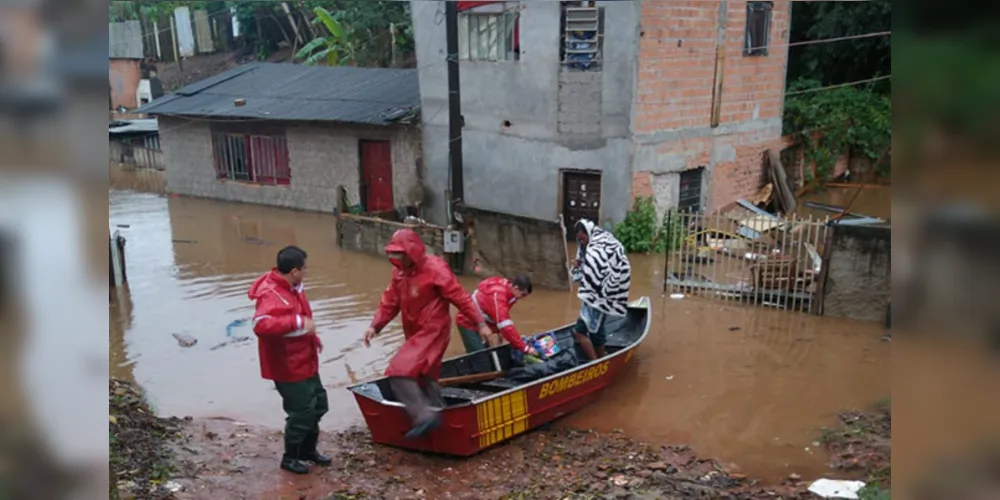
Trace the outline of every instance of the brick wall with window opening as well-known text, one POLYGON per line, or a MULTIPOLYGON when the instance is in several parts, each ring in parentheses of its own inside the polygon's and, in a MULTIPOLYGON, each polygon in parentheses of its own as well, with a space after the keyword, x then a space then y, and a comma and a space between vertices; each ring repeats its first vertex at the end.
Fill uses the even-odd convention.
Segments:
POLYGON ((604 28, 604 9, 595 6, 593 1, 563 1, 562 5, 561 22, 561 46, 560 57, 565 67, 569 69, 585 71, 600 70, 603 50, 604 28))
POLYGON ((460 5, 466 2, 459 2, 458 30, 459 34, 459 58, 463 60, 482 61, 519 61, 519 2, 492 2, 480 4, 476 2, 468 2, 469 5, 460 5))
POLYGON ((770 30, 773 7, 773 3, 768 1, 751 1, 746 3, 746 25, 744 41, 744 56, 767 56, 770 43, 770 30))
POLYGON ((212 124, 211 129, 214 168, 218 179, 222 179, 273 185, 290 185, 291 176, 287 143, 284 130, 279 128, 236 124, 212 124))

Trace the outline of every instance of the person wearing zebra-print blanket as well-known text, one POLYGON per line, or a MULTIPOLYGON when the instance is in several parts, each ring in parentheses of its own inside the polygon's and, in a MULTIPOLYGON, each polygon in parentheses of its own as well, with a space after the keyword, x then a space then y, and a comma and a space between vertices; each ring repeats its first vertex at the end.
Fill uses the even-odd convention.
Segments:
POLYGON ((582 302, 580 316, 574 328, 575 339, 589 359, 593 360, 605 355, 606 335, 604 324, 607 316, 621 317, 626 315, 629 297, 631 276, 630 263, 623 245, 609 232, 602 229, 587 219, 580 219, 575 226, 576 238, 578 245, 577 257, 572 270, 573 280, 579 284, 578 297, 582 302))

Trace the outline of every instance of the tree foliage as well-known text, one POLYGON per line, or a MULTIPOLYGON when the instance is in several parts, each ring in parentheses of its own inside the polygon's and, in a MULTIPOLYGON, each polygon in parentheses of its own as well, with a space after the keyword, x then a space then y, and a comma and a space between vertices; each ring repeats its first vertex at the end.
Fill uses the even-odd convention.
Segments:
POLYGON ((305 59, 304 64, 312 65, 322 61, 331 66, 338 65, 345 55, 353 59, 353 50, 339 21, 328 11, 322 7, 315 7, 314 11, 317 16, 312 23, 321 25, 326 31, 325 35, 317 37, 308 43, 297 52, 296 58, 305 59))
MULTIPOLYGON (((798 143, 803 145, 806 162, 815 166, 816 174, 824 179, 830 173, 838 157, 849 152, 853 155, 860 155, 872 161, 878 160, 891 140, 891 102, 889 97, 876 92, 869 87, 846 86, 838 88, 798 94, 789 97, 785 102, 784 125, 786 133, 794 134, 798 143)), ((820 82, 816 80, 799 80, 790 87, 789 91, 799 91, 820 87, 820 82)))
POLYGON ((308 51, 298 50, 304 60, 311 64, 322 62, 329 64, 347 63, 362 66, 409 66, 413 64, 414 45, 408 3, 399 1, 341 0, 253 1, 172 1, 135 0, 109 2, 109 21, 168 18, 178 6, 186 6, 192 9, 206 9, 213 15, 217 13, 227 16, 232 8, 239 24, 243 55, 264 59, 285 47, 310 47, 308 51), (334 36, 330 30, 332 20, 339 25, 341 34, 334 36))
MULTIPOLYGON (((827 85, 858 81, 891 74, 891 36, 886 35, 824 43, 790 46, 787 80, 791 82, 806 79, 819 81, 823 85, 827 85)), ((892 31, 892 16, 890 0, 871 0, 863 2, 793 2, 790 39, 792 43, 892 31)), ((891 87, 888 79, 876 83, 876 90, 887 94, 891 87)))
MULTIPOLYGON (((891 140, 891 80, 885 79, 875 82, 791 95, 786 98, 784 113, 784 133, 796 135, 797 143, 803 147, 804 160, 815 167, 816 175, 824 177, 828 175, 839 156, 846 153, 862 156, 874 161, 880 157, 891 140)), ((798 91, 867 80, 891 74, 891 35, 882 35, 855 39, 790 46, 787 79, 789 93, 798 91)), ((891 0, 871 0, 864 2, 794 2, 790 38, 792 43, 821 40, 892 31, 891 0)))
POLYGON ((328 64, 349 63, 361 66, 388 67, 399 66, 400 62, 412 55, 414 47, 408 4, 404 2, 355 0, 347 2, 338 2, 341 8, 332 11, 320 5, 313 8, 316 17, 313 22, 323 27, 326 33, 319 35, 298 52, 297 57, 305 60, 306 64, 314 64, 324 60, 328 64))

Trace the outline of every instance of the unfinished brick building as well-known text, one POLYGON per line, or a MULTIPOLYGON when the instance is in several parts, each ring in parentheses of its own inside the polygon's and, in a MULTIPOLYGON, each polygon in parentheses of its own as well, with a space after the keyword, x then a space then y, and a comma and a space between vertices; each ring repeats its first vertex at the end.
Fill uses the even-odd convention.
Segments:
MULTIPOLYGON (((613 222, 623 219, 635 195, 653 195, 661 212, 669 207, 713 210, 753 193, 761 185, 764 150, 781 141, 781 122, 791 1, 632 0, 585 2, 459 2, 459 35, 466 203, 487 209, 550 220, 562 212, 569 223, 580 217, 613 222)), ((441 13, 417 3, 412 8, 417 49, 423 119, 423 141, 429 188, 434 200, 444 200, 448 177, 445 42, 441 13)), ((443 203, 435 203, 432 216, 444 217, 443 203)))
POLYGON ((781 145, 781 123, 791 5, 789 1, 645 1, 641 3, 641 26, 633 130, 633 195, 653 195, 660 206, 698 207, 715 209, 751 194, 761 185, 763 173, 763 154, 767 148, 781 145), (704 179, 707 189, 700 189, 704 179))

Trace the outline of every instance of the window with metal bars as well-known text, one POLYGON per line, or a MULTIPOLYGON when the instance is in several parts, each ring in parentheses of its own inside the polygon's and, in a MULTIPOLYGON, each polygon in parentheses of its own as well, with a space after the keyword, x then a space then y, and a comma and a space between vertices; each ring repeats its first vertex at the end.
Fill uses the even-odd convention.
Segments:
POLYGON ((746 4, 746 12, 747 16, 744 45, 744 56, 768 56, 768 46, 770 42, 770 30, 773 7, 773 2, 767 1, 751 1, 746 4))
POLYGON ((273 185, 289 185, 291 176, 286 138, 283 132, 277 133, 272 131, 261 133, 228 130, 222 127, 213 128, 212 135, 214 166, 217 178, 273 185))
POLYGON ((562 34, 561 60, 567 68, 578 70, 599 70, 601 66, 604 32, 604 9, 593 5, 593 2, 562 2, 562 34))
POLYGON ((702 211, 702 199, 704 175, 705 171, 704 167, 698 167, 698 168, 682 171, 679 177, 678 210, 682 212, 696 213, 702 211))
POLYGON ((459 13, 459 58, 463 60, 484 61, 515 61, 519 59, 519 2, 491 2, 486 5, 472 7, 459 13))

